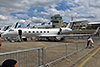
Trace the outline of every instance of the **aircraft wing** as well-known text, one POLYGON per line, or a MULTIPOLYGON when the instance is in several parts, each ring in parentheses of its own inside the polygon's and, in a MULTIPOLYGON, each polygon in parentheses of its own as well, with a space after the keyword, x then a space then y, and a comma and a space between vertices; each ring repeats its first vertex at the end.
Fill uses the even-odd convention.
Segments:
POLYGON ((83 22, 87 22, 89 20, 78 20, 74 21, 70 21, 70 22, 74 22, 75 24, 75 22, 79 23, 83 22))
POLYGON ((67 37, 71 37, 71 36, 75 37, 80 36, 90 36, 92 34, 70 34, 66 35, 62 35, 62 36, 67 37))

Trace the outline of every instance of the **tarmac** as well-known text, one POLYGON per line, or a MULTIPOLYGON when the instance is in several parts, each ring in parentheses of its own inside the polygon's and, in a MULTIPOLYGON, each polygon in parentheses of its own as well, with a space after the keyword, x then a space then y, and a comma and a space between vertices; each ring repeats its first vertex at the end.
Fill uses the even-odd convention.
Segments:
POLYGON ((100 62, 99 64, 100 60, 100 49, 99 45, 100 47, 100 42, 98 42, 98 43, 94 45, 94 47, 90 49, 91 48, 86 48, 86 49, 79 52, 80 53, 73 54, 71 57, 70 55, 71 59, 69 57, 68 60, 64 59, 58 62, 53 64, 53 65, 50 66, 53 67, 100 67, 100 62))
MULTIPOLYGON (((100 67, 100 62, 99 64, 100 60, 100 44, 99 46, 100 41, 99 43, 95 45, 95 47, 90 50, 88 54, 87 54, 81 59, 73 65, 70 67, 100 67)), ((86 50, 87 50, 87 49, 86 48, 86 50)))
MULTIPOLYGON (((81 50, 81 51, 70 56, 72 58, 67 57, 68 60, 64 59, 61 60, 54 63, 49 66, 54 67, 100 67, 100 62, 99 64, 100 60, 100 55, 99 57, 100 53, 100 47, 99 49, 100 42, 96 43, 95 43, 93 48, 89 49, 91 48, 87 48, 83 50, 81 50)), ((41 41, 30 41, 30 40, 26 42, 16 42, 12 43, 7 41, 2 41, 2 46, 0 52, 0 53, 12 51, 20 50, 33 48, 42 47, 44 48, 48 46, 57 45, 65 43, 73 42, 80 41, 86 41, 86 38, 82 39, 74 38, 75 39, 71 38, 69 39, 65 40, 67 41, 61 42, 55 42, 41 41)))

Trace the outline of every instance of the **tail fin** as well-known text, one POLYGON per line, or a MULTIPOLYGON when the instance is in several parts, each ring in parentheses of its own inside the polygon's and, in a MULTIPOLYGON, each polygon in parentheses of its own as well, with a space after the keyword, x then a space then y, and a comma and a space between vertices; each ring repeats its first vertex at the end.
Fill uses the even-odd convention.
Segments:
POLYGON ((21 25, 19 25, 18 28, 21 28, 21 25))
POLYGON ((67 26, 67 28, 68 28, 72 29, 74 25, 74 22, 69 22, 67 26))
POLYGON ((28 28, 30 26, 30 22, 27 26, 28 28))
POLYGON ((14 28, 17 28, 18 24, 18 22, 16 23, 14 28))
POLYGON ((68 25, 67 24, 67 28, 68 28, 72 29, 75 23, 87 22, 89 20, 79 20, 75 21, 70 21, 68 25))
POLYGON ((19 23, 18 22, 14 23, 11 27, 13 28, 17 28, 17 27, 19 23))

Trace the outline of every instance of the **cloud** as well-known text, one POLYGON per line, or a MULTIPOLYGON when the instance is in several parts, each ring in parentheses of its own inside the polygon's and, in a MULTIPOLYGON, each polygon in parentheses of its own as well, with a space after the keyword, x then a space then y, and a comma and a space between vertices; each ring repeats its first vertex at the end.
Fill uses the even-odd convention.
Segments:
POLYGON ((41 15, 45 18, 47 19, 51 19, 51 16, 54 16, 56 14, 60 14, 62 16, 66 15, 65 14, 65 12, 61 10, 58 10, 54 8, 49 8, 45 9, 47 12, 41 12, 40 15, 41 15))
POLYGON ((70 19, 72 16, 77 19, 84 18, 92 18, 92 20, 96 20, 97 17, 99 20, 100 16, 100 11, 99 7, 100 9, 100 3, 99 5, 100 1, 98 0, 41 0, 43 1, 39 0, 8 0, 10 1, 6 0, 0 0, 0 14, 3 14, 1 15, 0 16, 0 20, 1 20, 5 23, 8 22, 6 23, 11 23, 11 24, 20 19, 27 19, 26 22, 31 22, 37 24, 35 23, 49 22, 51 20, 51 16, 54 16, 55 14, 59 14, 63 17, 63 21, 67 21, 70 20, 70 19), (7 21, 3 21, 4 20, 9 20, 7 21), (28 19, 29 17, 29 21, 28 19), (12 15, 14 16, 11 16, 12 15))
POLYGON ((17 17, 22 18, 28 18, 30 17, 26 14, 16 14, 17 17))
POLYGON ((0 12, 8 14, 12 12, 18 12, 25 11, 23 12, 27 11, 28 8, 29 10, 29 5, 24 3, 20 3, 22 2, 19 0, 8 0, 10 1, 6 0, 0 0, 0 12))
POLYGON ((49 20, 48 19, 44 19, 41 17, 33 17, 28 20, 27 21, 31 22, 33 24, 37 24, 45 22, 49 22, 49 20))
POLYGON ((78 14, 72 17, 79 18, 96 18, 96 15, 94 14, 78 14))
POLYGON ((39 0, 34 0, 34 3, 33 0, 29 0, 31 1, 26 0, 29 1, 27 3, 37 6, 45 6, 57 3, 58 2, 63 1, 61 0, 41 0, 43 1, 39 0))
POLYGON ((74 10, 70 10, 68 9, 64 11, 55 9, 56 8, 49 8, 45 10, 48 12, 41 12, 40 15, 44 16, 44 18, 52 20, 50 19, 52 15, 53 16, 56 14, 60 14, 62 17, 64 21, 70 20, 71 17, 78 18, 76 19, 85 18, 96 18, 97 17, 96 14, 93 13, 81 14, 76 13, 79 11, 80 13, 81 10, 85 10, 85 7, 81 6, 77 8, 71 8, 74 10))
POLYGON ((92 7, 96 8, 100 8, 100 0, 92 0, 91 2, 90 0, 89 6, 92 7))
POLYGON ((24 23, 27 21, 23 20, 19 20, 18 22, 23 24, 24 23))
POLYGON ((51 16, 52 15, 46 12, 41 12, 40 15, 47 19, 50 19, 51 16))
POLYGON ((35 16, 37 14, 37 10, 35 8, 34 13, 35 16))
POLYGON ((85 10, 85 7, 84 6, 80 6, 75 8, 70 8, 74 11, 78 11, 77 12, 85 10))
POLYGON ((85 7, 88 7, 90 0, 74 0, 74 3, 78 4, 85 7))
POLYGON ((1 20, 0 23, 0 28, 6 25, 11 25, 18 21, 19 20, 12 16, 7 16, 9 19, 5 21, 1 20))
POLYGON ((8 19, 8 17, 6 16, 0 15, 0 21, 7 21, 8 19))
POLYGON ((6 0, 0 0, 0 12, 4 13, 9 14, 13 12, 15 13, 16 12, 27 12, 31 5, 32 6, 41 6, 39 7, 43 6, 44 7, 61 1, 63 0, 41 0, 43 1, 39 0, 8 0, 10 1, 6 0))
POLYGON ((5 23, 0 21, 0 28, 8 24, 5 23))
POLYGON ((71 17, 78 18, 96 18, 96 15, 93 13, 81 14, 79 14, 76 12, 68 10, 66 10, 65 13, 65 15, 71 18, 71 17))

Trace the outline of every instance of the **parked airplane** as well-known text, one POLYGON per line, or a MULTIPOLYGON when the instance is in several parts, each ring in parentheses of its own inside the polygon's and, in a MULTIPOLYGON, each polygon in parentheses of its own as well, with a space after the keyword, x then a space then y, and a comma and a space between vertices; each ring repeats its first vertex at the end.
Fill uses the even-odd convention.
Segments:
MULTIPOLYGON (((2 37, 18 37, 20 41, 23 41, 22 36, 25 36, 27 39, 27 37, 31 37, 32 39, 32 37, 41 38, 45 38, 49 40, 64 40, 65 37, 72 36, 81 36, 94 35, 92 34, 67 34, 71 32, 72 32, 72 28, 74 24, 74 22, 70 22, 67 26, 66 28, 50 29, 36 29, 32 28, 34 29, 21 28, 15 29, 13 28, 8 30, 2 34, 2 37)), ((94 34, 96 34, 99 29, 100 28, 98 28, 94 34)), ((26 38, 25 40, 27 40, 26 38)))

